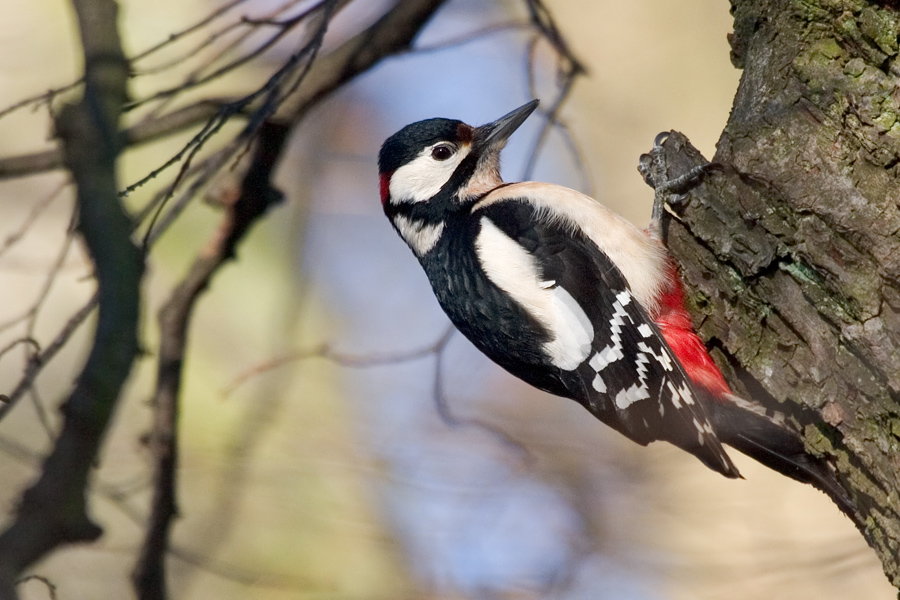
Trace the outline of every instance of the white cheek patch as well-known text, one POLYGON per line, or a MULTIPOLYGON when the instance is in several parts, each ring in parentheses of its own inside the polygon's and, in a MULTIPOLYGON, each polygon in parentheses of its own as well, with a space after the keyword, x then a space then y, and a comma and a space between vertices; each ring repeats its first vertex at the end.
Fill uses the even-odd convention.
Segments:
POLYGON ((415 221, 409 219, 401 215, 394 216, 394 223, 401 236, 407 243, 417 256, 421 257, 428 253, 438 242, 444 230, 444 222, 428 225, 415 221))
POLYGON ((420 155, 395 171, 391 177, 389 186, 391 202, 396 203, 412 203, 425 202, 433 198, 448 181, 458 166, 471 150, 471 146, 467 144, 462 145, 454 155, 447 160, 439 161, 433 158, 431 154, 435 144, 424 149, 420 155))
POLYGON ((590 354, 594 337, 594 329, 586 313, 568 291, 550 282, 542 281, 534 257, 521 246, 503 232, 488 217, 481 217, 481 230, 476 241, 477 256, 488 278, 501 289, 508 294, 550 332, 552 339, 544 344, 544 349, 553 364, 561 369, 569 371, 576 369, 590 354))

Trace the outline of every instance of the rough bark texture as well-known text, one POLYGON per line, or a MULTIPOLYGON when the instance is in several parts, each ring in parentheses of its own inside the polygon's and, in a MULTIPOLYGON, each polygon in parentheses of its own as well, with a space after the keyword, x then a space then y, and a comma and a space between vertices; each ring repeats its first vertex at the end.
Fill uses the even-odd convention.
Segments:
MULTIPOLYGON (((714 160, 724 165, 688 196, 679 220, 671 219, 667 240, 679 263, 699 330, 738 392, 778 405, 792 416, 813 451, 831 458, 859 508, 855 522, 882 559, 887 576, 900 587, 900 497, 900 210, 900 103, 898 41, 900 14, 895 3, 855 0, 731 0, 736 30, 730 37, 733 63, 744 71, 729 121, 714 160)), ((673 136, 666 144, 671 170, 680 171, 702 160, 682 136, 673 136)))

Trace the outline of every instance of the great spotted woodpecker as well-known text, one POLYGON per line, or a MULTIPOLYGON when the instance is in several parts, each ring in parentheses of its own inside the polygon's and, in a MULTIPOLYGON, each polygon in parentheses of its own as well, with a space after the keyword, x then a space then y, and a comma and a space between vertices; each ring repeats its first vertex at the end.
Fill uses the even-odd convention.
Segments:
POLYGON ((662 439, 694 455, 710 468, 732 479, 741 475, 722 446, 727 444, 784 474, 825 491, 848 514, 854 507, 826 461, 807 454, 800 436, 789 428, 782 415, 734 396, 692 327, 675 263, 659 239, 660 202, 645 233, 588 196, 562 186, 536 182, 504 183, 499 175, 499 155, 509 137, 539 105, 536 99, 485 126, 473 127, 457 120, 437 118, 410 124, 386 140, 379 155, 381 201, 387 217, 418 258, 440 304, 455 326, 481 351, 512 374, 542 390, 577 401, 600 420, 641 445, 662 439))

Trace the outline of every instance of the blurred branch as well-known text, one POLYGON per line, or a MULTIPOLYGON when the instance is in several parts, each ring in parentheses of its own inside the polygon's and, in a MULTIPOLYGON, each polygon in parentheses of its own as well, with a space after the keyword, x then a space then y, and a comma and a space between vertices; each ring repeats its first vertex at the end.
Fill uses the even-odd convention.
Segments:
POLYGON ((501 23, 493 25, 489 25, 471 32, 459 35, 443 41, 435 42, 429 45, 416 45, 410 52, 418 55, 423 54, 443 51, 459 47, 475 41, 504 32, 515 31, 528 31, 532 29, 532 25, 528 23, 512 21, 507 23, 501 23))
MULTIPOLYGON (((54 340, 41 350, 31 355, 24 373, 11 393, 6 396, 0 396, 0 421, 14 408, 18 401, 31 387, 43 368, 66 344, 75 332, 99 304, 100 297, 99 290, 70 318, 54 340)), ((39 349, 39 345, 33 340, 31 344, 35 349, 39 349)))
POLYGON ((350 368, 366 368, 403 363, 429 357, 441 352, 456 330, 451 326, 438 340, 423 347, 404 351, 381 354, 367 354, 357 355, 342 353, 334 350, 326 344, 309 349, 296 351, 270 360, 250 368, 241 373, 228 384, 222 392, 223 396, 228 396, 254 377, 267 373, 284 366, 312 358, 318 358, 330 361, 338 365, 350 368))
POLYGON ((178 404, 189 321, 196 300, 222 265, 235 256, 237 246, 252 225, 267 212, 272 205, 281 201, 283 195, 272 186, 270 179, 288 135, 288 127, 265 122, 258 133, 255 156, 236 201, 227 206, 219 228, 195 260, 189 272, 177 287, 159 313, 161 336, 158 366, 157 388, 153 399, 154 423, 150 446, 155 459, 154 490, 151 513, 143 547, 132 579, 139 599, 144 600, 163 599, 167 597, 165 586, 165 556, 168 546, 168 531, 177 512, 175 493, 177 461, 177 432, 178 404))
MULTIPOLYGON (((351 40, 350 52, 340 54, 347 44, 321 61, 312 62, 321 43, 321 33, 317 38, 308 63, 300 72, 290 90, 312 88, 316 91, 300 101, 287 125, 264 120, 259 129, 255 156, 243 181, 241 192, 233 203, 226 206, 226 212, 219 229, 195 261, 188 274, 175 290, 159 316, 161 335, 157 388, 154 400, 154 425, 150 444, 155 458, 154 493, 150 519, 141 554, 132 577, 138 597, 144 600, 167 598, 165 583, 165 556, 169 546, 168 537, 172 521, 176 515, 177 427, 179 396, 189 320, 196 300, 222 265, 234 256, 237 245, 252 224, 283 196, 271 185, 270 177, 279 158, 291 125, 296 124, 308 108, 400 46, 406 47, 441 1, 400 3, 405 10, 394 9, 363 34, 351 40), (319 65, 331 59, 327 67, 338 73, 338 78, 318 76, 319 86, 306 84, 324 68, 319 65), (344 62, 333 62, 334 54, 339 54, 344 62)), ((264 106, 272 106, 266 116, 277 106, 278 85, 272 85, 264 106)), ((332 14, 329 9, 324 15, 323 33, 332 14)), ((189 165, 187 161, 179 178, 189 165)), ((337 1, 332 7, 343 5, 337 1)))
POLYGON ((336 351, 326 344, 311 348, 290 353, 249 368, 233 379, 222 392, 224 396, 228 396, 253 378, 290 364, 315 358, 329 361, 342 367, 359 369, 401 364, 425 358, 434 358, 434 373, 432 395, 436 412, 443 423, 450 427, 472 427, 486 432, 502 444, 513 450, 522 458, 523 462, 532 462, 533 457, 527 449, 501 429, 480 419, 456 417, 452 412, 444 391, 443 361, 448 345, 458 331, 451 325, 433 342, 421 347, 403 351, 381 354, 349 354, 336 351))
POLYGON ((19 228, 7 235, 0 247, 0 255, 5 253, 22 239, 33 224, 38 218, 50 205, 53 201, 61 196, 63 192, 70 183, 66 181, 55 188, 54 191, 33 206, 27 217, 23 221, 19 228))
MULTIPOLYGON (((203 99, 193 104, 154 119, 143 122, 121 132, 120 143, 126 146, 135 146, 175 134, 198 125, 216 116, 223 107, 231 102, 227 99, 203 99)), ((0 159, 0 179, 16 178, 63 168, 63 148, 55 148, 47 150, 0 159)))
MULTIPOLYGON (((445 0, 408 0, 399 3, 375 24, 314 64, 301 89, 278 114, 292 122, 300 110, 306 110, 312 101, 318 100, 387 56, 408 50, 413 36, 445 0)), ((258 97, 234 98, 207 98, 158 117, 145 120, 123 131, 121 143, 129 147, 143 144, 178 133, 217 118, 226 110, 229 116, 246 116, 258 110, 263 99, 258 97)), ((0 159, 0 179, 14 178, 63 168, 62 149, 56 148, 0 159)), ((296 23, 291 19, 268 41, 263 50, 271 47, 296 23)), ((224 74, 228 70, 221 66, 215 73, 215 77, 207 76, 189 84, 194 87, 224 74)), ((153 98, 171 97, 175 92, 184 91, 184 86, 157 93, 153 98)), ((247 61, 243 59, 229 63, 229 69, 234 69, 247 61)), ((253 24, 248 18, 244 23, 253 24)), ((30 101, 46 97, 42 95, 30 101)))
POLYGON ((538 97, 534 77, 533 63, 538 41, 543 40, 549 43, 556 52, 559 91, 556 97, 545 112, 545 120, 527 160, 523 180, 531 180, 538 156, 544 145, 551 129, 560 124, 559 113, 563 105, 568 98, 578 77, 586 73, 586 69, 570 49, 565 39, 559 31, 550 13, 540 0, 526 0, 532 25, 538 33, 530 46, 527 74, 532 97, 538 97))
MULTIPOLYGON (((216 9, 199 21, 180 31, 168 35, 166 39, 137 54, 130 59, 132 66, 136 63, 177 42, 207 25, 246 0, 232 0, 232 1, 216 9)), ((0 119, 27 106, 36 109, 43 104, 49 105, 58 95, 73 89, 83 83, 85 79, 81 78, 70 83, 18 101, 0 111, 0 119)))
POLYGON ((84 95, 78 103, 65 106, 57 119, 57 130, 63 144, 66 165, 70 169, 78 191, 78 227, 94 263, 100 308, 93 346, 74 390, 63 407, 64 425, 55 448, 44 463, 40 479, 24 493, 15 519, 0 536, 0 599, 9 600, 16 598, 15 583, 23 570, 60 544, 95 539, 102 531, 87 517, 85 495, 88 474, 122 386, 138 351, 137 328, 142 258, 130 238, 132 225, 118 201, 115 164, 121 148, 117 127, 125 99, 128 65, 121 47, 117 27, 117 4, 111 0, 73 0, 83 47, 85 71, 84 95))
POLYGON ((445 0, 402 0, 369 28, 357 35, 317 62, 292 97, 288 99, 278 112, 278 116, 295 124, 317 102, 323 99, 346 82, 370 68, 382 59, 409 50, 414 38, 445 0))
POLYGON ((134 61, 138 61, 147 57, 157 52, 163 48, 199 30, 226 13, 236 6, 248 0, 231 0, 231 1, 214 10, 208 15, 197 22, 177 32, 171 34, 164 40, 152 46, 146 50, 136 55, 131 59, 134 61))
MULTIPOLYGON (((221 65, 215 64, 248 37, 242 36, 227 45, 199 67, 186 74, 178 85, 133 100, 126 107, 126 111, 156 101, 163 102, 149 117, 120 133, 122 145, 129 146, 143 144, 206 123, 205 129, 174 158, 176 162, 190 148, 201 145, 196 141, 205 139, 204 132, 215 133, 222 124, 233 116, 253 114, 266 102, 265 93, 267 86, 279 81, 292 66, 290 59, 262 89, 245 97, 225 98, 205 98, 161 116, 156 116, 160 109, 177 96, 215 80, 258 58, 276 46, 287 34, 323 11, 333 14, 348 4, 351 0, 327 0, 313 5, 299 14, 280 22, 276 32, 254 48, 221 65)), ((0 159, 0 179, 18 177, 58 169, 64 167, 62 148, 51 149, 0 159)), ((202 21, 171 36, 167 40, 136 56, 132 61, 136 63, 187 35, 193 33, 244 0, 235 0, 229 4, 214 11, 202 21)), ((0 117, 21 107, 42 102, 49 102, 60 93, 76 86, 80 81, 70 85, 20 102, 0 112, 0 117)), ((225 30, 237 26, 248 27, 251 32, 263 26, 255 23, 253 19, 243 16, 225 30)), ((213 43, 221 30, 193 49, 194 53, 181 57, 181 63, 192 58, 198 52, 213 43)), ((299 0, 289 0, 265 16, 275 16, 297 4, 299 0)), ((167 163, 147 178, 151 178, 171 164, 167 163)), ((147 73, 133 72, 130 76, 139 77, 147 73)))
MULTIPOLYGON (((371 67, 383 58, 406 51, 416 34, 445 0, 408 0, 401 2, 369 28, 311 64, 296 93, 287 98, 276 114, 276 121, 295 124, 308 109, 340 86, 371 67)), ((163 203, 174 194, 177 187, 189 178, 193 179, 178 201, 147 233, 145 251, 151 247, 175 220, 188 203, 239 150, 241 144, 231 144, 196 165, 183 167, 177 180, 162 190, 135 219, 140 223, 160 209, 163 203)), ((96 307, 99 297, 95 295, 72 316, 51 344, 30 358, 22 376, 7 397, 0 396, 0 421, 6 416, 29 388, 49 361, 56 356, 96 307)), ((183 128, 207 120, 207 125, 169 164, 179 158, 183 153, 207 139, 224 124, 221 106, 237 107, 240 101, 245 106, 229 114, 252 114, 256 105, 247 99, 262 97, 259 90, 244 98, 232 101, 212 100, 202 102, 174 113, 183 115, 169 122, 172 127, 183 128), (215 122, 209 121, 211 113, 215 122)), ((160 125, 166 116, 142 126, 145 135, 164 135, 171 132, 160 125)), ((145 181, 160 172, 161 167, 143 179, 145 181)), ((0 160, 0 178, 2 178, 2 160, 0 160)))
MULTIPOLYGON (((311 584, 308 580, 300 578, 293 574, 256 571, 237 564, 206 556, 181 546, 170 544, 167 550, 168 556, 220 578, 247 586, 281 589, 303 590, 311 584)), ((132 523, 142 527, 147 524, 147 517, 129 503, 129 497, 149 485, 142 476, 137 482, 125 486, 96 481, 91 484, 90 494, 108 501, 132 523)), ((37 452, 12 439, 0 435, 0 453, 29 468, 39 468, 41 457, 37 452)), ((18 580, 18 585, 38 576, 29 575, 18 580)))

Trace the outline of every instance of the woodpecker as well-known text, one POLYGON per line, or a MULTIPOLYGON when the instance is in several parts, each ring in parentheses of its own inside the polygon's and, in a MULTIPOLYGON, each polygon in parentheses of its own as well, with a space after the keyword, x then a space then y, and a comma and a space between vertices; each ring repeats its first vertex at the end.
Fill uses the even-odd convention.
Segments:
POLYGON ((500 176, 500 153, 511 135, 539 105, 535 99, 491 123, 475 127, 454 119, 434 118, 410 124, 386 140, 379 154, 380 194, 384 212, 423 267, 439 303, 451 321, 480 351, 513 375, 546 392, 577 401, 601 421, 642 446, 660 439, 683 449, 729 479, 741 476, 722 444, 729 445, 787 476, 809 483, 828 494, 844 512, 852 515, 853 505, 827 461, 807 454, 801 437, 788 426, 783 415, 735 396, 693 329, 674 260, 659 239, 661 208, 658 194, 650 226, 644 232, 588 196, 562 186, 536 182, 504 183, 500 176))

